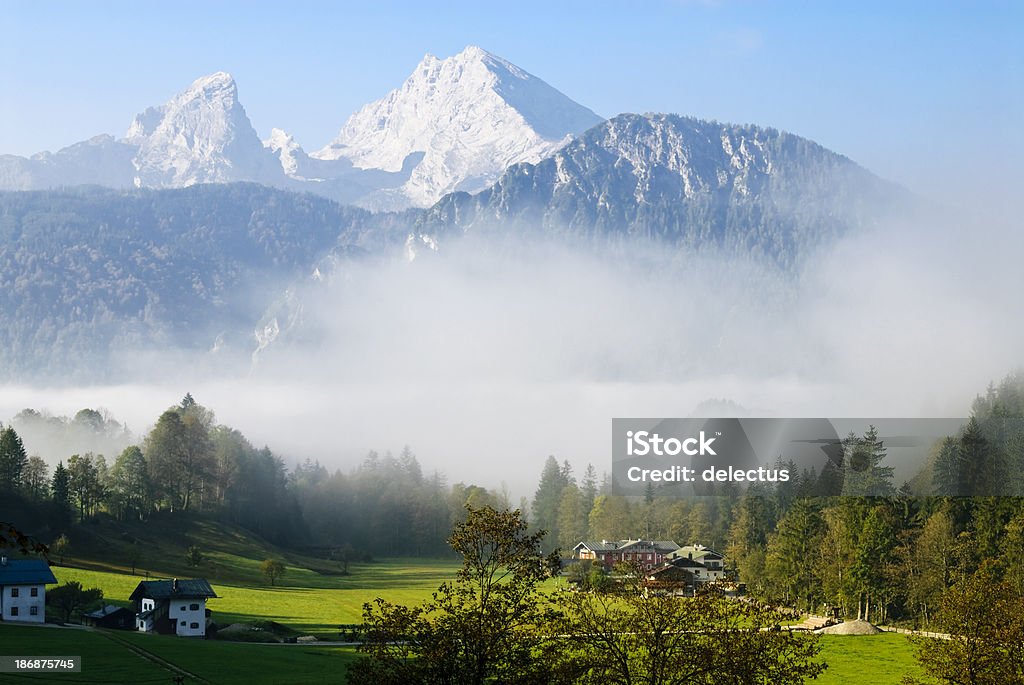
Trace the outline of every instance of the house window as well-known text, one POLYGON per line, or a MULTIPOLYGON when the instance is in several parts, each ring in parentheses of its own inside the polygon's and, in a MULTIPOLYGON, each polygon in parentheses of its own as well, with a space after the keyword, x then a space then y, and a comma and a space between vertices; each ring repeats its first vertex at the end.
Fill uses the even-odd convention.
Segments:
POLYGON ((198 603, 194 603, 189 606, 190 611, 195 611, 199 610, 199 605, 198 603))
POLYGON ((14 606, 10 608, 10 616, 14 617, 18 616, 19 612, 19 607, 15 606, 14 606))
POLYGON ((198 622, 193 622, 190 624, 190 628, 193 629, 197 629, 200 627, 199 626, 198 622))
POLYGON ((184 605, 181 606, 181 611, 185 611, 186 610, 186 606, 184 605))
POLYGON ((20 589, 16 587, 12 587, 11 590, 10 595, 12 598, 17 597, 19 596, 20 590, 20 589))
POLYGON ((186 625, 186 621, 182 620, 180 622, 180 626, 184 627, 186 625))
POLYGON ((33 586, 30 590, 30 596, 33 597, 37 597, 38 595, 38 588, 33 586))
POLYGON ((38 606, 31 606, 30 609, 30 615, 33 616, 37 616, 38 614, 38 606))

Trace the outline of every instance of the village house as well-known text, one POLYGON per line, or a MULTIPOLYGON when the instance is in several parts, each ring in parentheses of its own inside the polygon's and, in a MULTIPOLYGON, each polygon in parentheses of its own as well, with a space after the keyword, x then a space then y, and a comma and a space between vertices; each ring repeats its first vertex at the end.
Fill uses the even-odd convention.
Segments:
POLYGON ((113 605, 107 605, 99 609, 84 614, 85 623, 90 626, 104 628, 124 630, 133 630, 136 626, 136 613, 130 609, 113 605))
POLYGON ((725 580, 727 576, 724 560, 724 555, 702 545, 696 544, 681 547, 669 554, 667 560, 671 563, 680 567, 689 569, 693 572, 695 580, 699 583, 725 580))
POLYGON ((671 553, 680 548, 674 541, 655 541, 639 539, 628 539, 616 541, 582 541, 573 548, 573 559, 594 561, 608 569, 621 562, 637 564, 647 570, 661 566, 671 553))
POLYGON ((644 588, 661 593, 692 595, 697 583, 693 570, 669 563, 649 572, 644 581, 644 588))
POLYGON ((733 596, 745 594, 745 586, 735 582, 735 577, 726 570, 723 555, 701 545, 687 545, 670 553, 664 564, 658 568, 648 572, 644 580, 644 586, 648 590, 660 593, 679 594, 689 596, 695 593, 700 585, 714 582, 721 592, 733 596))
POLYGON ((45 622, 45 590, 47 584, 56 584, 57 581, 46 560, 39 558, 11 559, 0 552, 0 620, 7 621, 41 623, 45 622))
POLYGON ((196 637, 205 637, 209 611, 206 607, 206 599, 218 597, 205 579, 141 581, 129 599, 136 604, 136 627, 138 631, 196 637))

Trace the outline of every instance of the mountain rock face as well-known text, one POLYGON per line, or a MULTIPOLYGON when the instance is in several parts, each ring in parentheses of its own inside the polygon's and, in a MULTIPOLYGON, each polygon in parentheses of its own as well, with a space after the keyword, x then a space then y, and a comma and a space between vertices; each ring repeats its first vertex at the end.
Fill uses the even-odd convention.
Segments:
POLYGON ((731 125, 663 114, 625 114, 591 129, 541 162, 513 165, 489 188, 477 194, 452 193, 426 212, 417 228, 420 236, 434 241, 450 233, 514 231, 603 243, 644 239, 690 248, 718 247, 725 250, 768 257, 784 265, 846 231, 876 222, 909 199, 908 194, 845 158, 803 138, 772 129, 731 125))
POLYGON ((383 262, 445 256, 453 243, 469 235, 468 248, 517 258, 538 241, 570 250, 602 250, 615 259, 651 248, 679 265, 698 252, 721 253, 772 263, 790 275, 838 236, 876 225, 916 204, 909 193, 811 141, 770 128, 725 124, 666 114, 623 114, 606 122, 530 74, 476 47, 446 60, 427 56, 401 88, 352 115, 334 142, 312 155, 282 129, 261 143, 238 99, 236 83, 225 72, 203 77, 168 102, 137 115, 123 140, 103 136, 31 158, 0 156, 0 189, 29 190, 88 184, 116 187, 0 192, 0 374, 5 380, 69 375, 86 381, 117 373, 124 351, 171 350, 216 364, 287 346, 289 340, 317 340, 311 307, 335 306, 312 289, 343 283, 351 266, 367 257, 383 262), (366 212, 406 207, 402 212, 366 212))
POLYGON ((300 164, 304 162, 308 163, 308 156, 292 135, 279 128, 273 128, 269 139, 265 140, 263 144, 278 160, 283 170, 288 176, 301 178, 300 164))
POLYGON ((126 142, 139 148, 133 162, 136 171, 135 186, 152 188, 183 187, 199 183, 223 183, 237 181, 255 181, 271 184, 284 181, 283 174, 273 157, 264 147, 238 100, 236 84, 228 73, 219 72, 196 80, 189 88, 161 106, 150 108, 135 117, 126 135, 126 142))
POLYGON ((462 53, 443 60, 427 54, 403 85, 376 102, 367 105, 350 117, 334 141, 311 156, 324 161, 346 159, 356 168, 399 173, 418 157, 408 179, 399 188, 383 189, 362 200, 359 204, 384 209, 430 205, 453 190, 478 191, 490 184, 512 163, 538 161, 566 143, 571 137, 601 122, 602 118, 573 101, 538 78, 508 62, 477 47, 468 47, 462 53))
POLYGON ((26 158, 9 155, 0 156, 0 190, 32 190, 75 185, 97 185, 114 188, 140 187, 151 188, 178 188, 200 183, 225 183, 237 181, 252 181, 280 187, 293 187, 294 183, 285 175, 281 164, 259 139, 238 99, 236 83, 228 73, 220 72, 196 80, 190 87, 161 106, 149 108, 134 118, 124 139, 117 140, 108 135, 101 135, 53 153, 45 152, 26 158))
POLYGON ((276 187, 311 192, 343 202, 378 210, 429 206, 453 190, 481 191, 513 163, 538 161, 603 119, 518 67, 479 48, 471 47, 445 60, 428 55, 399 89, 353 114, 332 143, 311 155, 288 133, 275 128, 268 140, 261 142, 238 98, 237 86, 229 74, 220 72, 197 79, 191 86, 162 105, 149 108, 134 118, 124 139, 101 136, 54 153, 42 153, 31 158, 0 155, 0 190, 31 190, 85 184, 110 187, 177 188, 200 183, 254 182, 276 187))

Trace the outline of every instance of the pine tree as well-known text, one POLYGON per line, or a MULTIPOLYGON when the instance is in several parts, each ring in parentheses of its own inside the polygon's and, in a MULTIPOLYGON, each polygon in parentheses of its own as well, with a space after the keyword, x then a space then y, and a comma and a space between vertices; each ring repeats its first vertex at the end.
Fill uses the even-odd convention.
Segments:
POLYGON ((548 456, 543 469, 538 487, 535 493, 531 507, 532 519, 532 526, 537 530, 544 530, 548 532, 545 541, 547 545, 553 546, 558 544, 559 537, 558 526, 558 515, 564 489, 569 483, 568 463, 561 467, 554 456, 548 456))
POLYGON ((1002 493, 1002 488, 1007 476, 1000 450, 986 438, 979 422, 974 416, 970 418, 959 439, 959 460, 962 471, 961 481, 965 485, 963 494, 971 496, 998 495, 1002 493))
POLYGON ((70 518, 71 508, 71 499, 70 476, 67 469, 64 467, 63 462, 59 462, 54 472, 51 487, 51 496, 60 516, 66 521, 70 518))
POLYGON ((962 454, 957 439, 948 436, 942 443, 936 456, 933 479, 934 491, 941 496, 962 496, 967 486, 963 479, 965 475, 961 459, 962 454))
POLYGON ((893 467, 882 465, 887 453, 882 441, 878 439, 877 429, 872 424, 861 438, 851 432, 843 442, 844 460, 844 480, 842 494, 846 496, 887 496, 892 494, 894 490, 892 482, 894 474, 893 467))
POLYGON ((796 500, 783 518, 779 521, 776 534, 769 541, 766 568, 768 578, 778 597, 787 603, 807 608, 814 605, 814 596, 820 591, 820 584, 815 576, 813 566, 810 562, 815 551, 820 548, 820 541, 825 529, 820 510, 811 500, 796 500))
POLYGON ((8 426, 0 431, 0 490, 14 491, 21 488, 23 472, 27 462, 27 456, 21 439, 12 427, 8 426))

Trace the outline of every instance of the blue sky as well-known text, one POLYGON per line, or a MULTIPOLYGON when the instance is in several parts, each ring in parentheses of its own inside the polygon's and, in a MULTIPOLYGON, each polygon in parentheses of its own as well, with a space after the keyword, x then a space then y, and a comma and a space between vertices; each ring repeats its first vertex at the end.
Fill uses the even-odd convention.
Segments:
POLYGON ((606 117, 625 111, 661 111, 778 127, 809 137, 889 178, 934 195, 959 187, 988 193, 1017 186, 1024 143, 1024 2, 749 2, 682 0, 640 3, 583 2, 311 3, 145 2, 0 2, 0 153, 28 154, 61 147, 103 132, 122 136, 134 114, 175 94, 201 74, 229 70, 238 82, 241 100, 261 137, 275 126, 289 130, 308 151, 325 145, 352 111, 398 86, 427 51, 445 57, 475 43, 521 66, 606 117))

